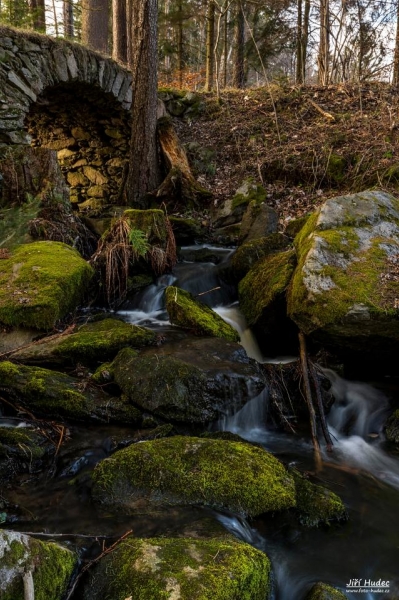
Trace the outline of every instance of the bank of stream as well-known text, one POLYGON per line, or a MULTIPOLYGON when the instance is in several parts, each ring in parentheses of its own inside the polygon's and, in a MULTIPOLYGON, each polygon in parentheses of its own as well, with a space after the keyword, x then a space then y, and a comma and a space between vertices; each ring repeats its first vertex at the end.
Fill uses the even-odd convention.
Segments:
MULTIPOLYGON (((98 553, 101 543, 93 541, 95 536, 109 536, 116 539, 131 528, 137 536, 146 537, 176 533, 191 523, 212 515, 235 535, 267 553, 273 564, 273 600, 301 600, 315 581, 324 581, 344 591, 351 578, 389 581, 389 593, 365 591, 362 597, 372 600, 382 597, 395 598, 399 593, 399 536, 397 522, 399 499, 399 457, 386 452, 382 428, 389 406, 388 397, 381 389, 365 383, 345 381, 333 371, 325 369, 324 374, 331 381, 335 402, 328 417, 334 444, 333 454, 324 453, 322 470, 316 470, 311 443, 307 435, 282 433, 270 423, 267 389, 237 412, 233 410, 209 429, 233 432, 252 442, 260 444, 286 464, 314 475, 314 481, 328 487, 342 498, 347 508, 349 519, 346 523, 310 529, 275 513, 260 517, 249 522, 233 514, 221 514, 198 508, 174 508, 167 512, 116 518, 99 510, 92 504, 90 493, 90 475, 95 465, 115 450, 145 438, 147 432, 112 426, 69 426, 66 435, 67 441, 63 446, 51 471, 40 475, 30 474, 18 479, 8 494, 9 500, 21 508, 13 523, 9 518, 7 528, 55 534, 89 534, 93 539, 66 537, 66 541, 78 543, 85 554, 98 553)), ((250 357, 261 363, 268 363, 268 358, 263 356, 237 305, 234 290, 219 277, 232 250, 198 246, 181 249, 182 262, 178 263, 172 275, 165 275, 127 302, 116 315, 127 321, 154 329, 171 348, 179 346, 188 335, 169 323, 163 300, 164 289, 172 284, 189 291, 214 309, 239 332, 242 344, 250 357), (212 262, 196 261, 205 249, 212 262)), ((296 360, 288 356, 271 360, 278 363, 296 360)), ((72 598, 79 599, 79 588, 72 598)))

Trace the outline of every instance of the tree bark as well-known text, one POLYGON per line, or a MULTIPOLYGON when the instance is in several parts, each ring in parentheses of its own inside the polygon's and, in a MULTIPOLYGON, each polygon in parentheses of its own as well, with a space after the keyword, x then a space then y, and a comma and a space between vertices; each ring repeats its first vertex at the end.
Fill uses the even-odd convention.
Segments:
POLYGON ((214 70, 214 52, 215 30, 215 4, 214 0, 208 0, 207 14, 206 19, 207 24, 206 47, 206 74, 205 91, 209 91, 213 88, 214 70))
POLYGON ((108 0, 82 0, 82 43, 92 49, 106 54, 108 51, 108 21, 109 15, 108 0))
POLYGON ((302 11, 303 7, 303 0, 298 0, 297 5, 297 29, 296 52, 296 84, 303 84, 303 47, 302 43, 303 19, 302 11))
POLYGON ((396 27, 395 50, 394 55, 393 74, 393 80, 392 82, 396 87, 399 83, 399 3, 398 1, 396 11, 396 27))
POLYGON ((71 0, 63 0, 63 15, 64 33, 64 37, 71 39, 74 37, 74 29, 73 12, 73 8, 71 0))
POLYGON ((157 151, 156 131, 157 115, 157 0, 132 0, 132 46, 131 50, 133 99, 132 104, 132 129, 129 162, 129 172, 127 180, 127 197, 129 205, 145 208, 147 203, 145 195, 159 186, 160 180, 157 151))
POLYGON ((179 0, 178 7, 178 18, 177 39, 178 61, 178 65, 177 65, 179 80, 179 86, 181 90, 183 86, 184 57, 183 26, 183 4, 182 0, 179 0))
POLYGON ((244 53, 245 35, 245 23, 242 3, 241 0, 237 0, 237 6, 235 30, 235 47, 234 58, 233 81, 234 87, 240 88, 240 89, 245 87, 244 53))
POLYGON ((318 83, 321 85, 328 85, 329 81, 329 41, 330 33, 329 29, 330 25, 330 19, 329 0, 320 0, 320 38, 318 60, 318 83))
POLYGON ((113 23, 112 32, 113 37, 112 52, 112 58, 117 61, 126 64, 127 62, 127 4, 126 0, 112 0, 112 19, 113 23))
POLYGON ((32 13, 33 25, 33 29, 40 32, 45 33, 46 29, 45 18, 45 5, 44 0, 30 0, 30 9, 32 13))

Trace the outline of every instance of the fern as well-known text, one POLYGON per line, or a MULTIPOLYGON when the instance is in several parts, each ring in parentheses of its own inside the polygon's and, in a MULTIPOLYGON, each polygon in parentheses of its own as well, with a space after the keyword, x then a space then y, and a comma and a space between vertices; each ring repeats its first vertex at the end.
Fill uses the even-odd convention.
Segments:
POLYGON ((143 231, 139 229, 131 229, 129 233, 129 241, 132 247, 133 254, 140 257, 145 257, 148 252, 150 248, 150 245, 143 231))

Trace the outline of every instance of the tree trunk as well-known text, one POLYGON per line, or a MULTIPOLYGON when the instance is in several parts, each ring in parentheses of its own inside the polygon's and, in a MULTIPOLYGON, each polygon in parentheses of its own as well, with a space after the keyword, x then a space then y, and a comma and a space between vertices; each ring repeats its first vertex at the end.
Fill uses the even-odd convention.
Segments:
POLYGON ((112 58, 118 62, 127 63, 127 4, 126 0, 112 0, 112 16, 113 22, 112 33, 113 37, 112 54, 112 58))
POLYGON ((178 59, 178 65, 177 65, 179 80, 179 84, 180 90, 183 86, 183 76, 184 66, 183 43, 183 7, 182 0, 179 0, 178 9, 178 32, 177 30, 178 37, 177 41, 178 59))
POLYGON ((234 58, 233 81, 234 87, 240 88, 240 89, 245 87, 244 53, 245 35, 245 23, 243 9, 241 0, 237 0, 237 8, 235 30, 235 54, 234 58))
POLYGON ((158 187, 160 180, 157 151, 156 133, 157 111, 157 0, 132 0, 132 6, 132 47, 131 51, 133 87, 132 114, 132 128, 129 163, 129 172, 127 180, 127 197, 129 205, 142 207, 146 206, 146 194, 158 187))
POLYGON ((63 13, 64 33, 64 37, 71 39, 74 37, 74 29, 73 12, 73 8, 71 0, 63 0, 63 13))
POLYGON ((396 87, 399 83, 399 3, 398 1, 396 11, 396 27, 395 50, 394 55, 393 74, 393 80, 392 82, 396 87))
POLYGON ((226 88, 227 86, 227 77, 228 55, 228 7, 226 6, 224 18, 224 41, 223 64, 223 87, 226 88))
POLYGON ((214 0, 208 0, 207 14, 206 19, 207 28, 206 43, 206 74, 205 91, 209 91, 213 88, 214 70, 214 52, 215 30, 215 4, 214 0))
POLYGON ((329 0, 320 0, 320 37, 318 61, 318 83, 321 85, 328 85, 329 79, 329 38, 330 34, 329 27, 330 15, 329 4, 329 0))
POLYGON ((30 0, 30 9, 32 14, 33 24, 33 29, 40 32, 45 33, 46 29, 45 20, 45 5, 44 0, 30 0))
POLYGON ((303 0, 298 0, 297 11, 297 28, 296 51, 296 84, 303 84, 303 47, 302 43, 303 19, 302 11, 303 5, 303 0))
POLYGON ((108 19, 109 15, 108 0, 82 0, 82 43, 92 49, 106 54, 108 51, 108 19))

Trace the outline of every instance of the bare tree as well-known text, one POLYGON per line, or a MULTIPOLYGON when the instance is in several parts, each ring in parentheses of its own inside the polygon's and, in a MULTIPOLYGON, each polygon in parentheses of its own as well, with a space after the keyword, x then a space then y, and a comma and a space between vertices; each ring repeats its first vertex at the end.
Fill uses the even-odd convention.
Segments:
POLYGON ((127 63, 128 59, 127 46, 127 4, 126 0, 112 0, 112 34, 113 38, 112 45, 112 58, 118 62, 127 63))
POLYGON ((206 75, 205 90, 209 91, 213 88, 214 68, 214 55, 215 21, 215 0, 208 0, 207 15, 206 14, 207 24, 206 47, 206 75))
POLYGON ((108 0, 82 0, 82 43, 94 50, 105 53, 108 53, 108 25, 109 15, 108 0))

